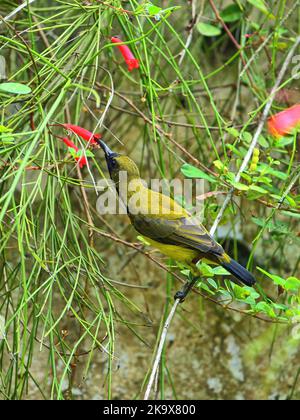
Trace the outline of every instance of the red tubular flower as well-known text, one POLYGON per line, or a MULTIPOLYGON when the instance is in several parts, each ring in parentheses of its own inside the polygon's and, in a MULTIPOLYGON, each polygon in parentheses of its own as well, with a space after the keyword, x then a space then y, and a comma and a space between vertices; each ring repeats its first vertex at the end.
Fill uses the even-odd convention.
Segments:
POLYGON ((71 131, 76 134, 80 137, 85 140, 91 144, 96 144, 98 143, 94 140, 96 139, 100 139, 102 135, 98 134, 94 134, 91 132, 82 127, 71 124, 62 124, 63 127, 68 130, 71 131))
MULTIPOLYGON (((123 56, 128 67, 128 71, 130 72, 135 69, 139 68, 139 63, 138 59, 135 58, 130 49, 127 45, 117 45, 118 48, 123 56)), ((122 43, 123 41, 117 37, 112 37, 111 40, 111 42, 116 43, 122 43)))
POLYGON ((68 138, 64 138, 62 139, 65 144, 66 144, 68 148, 73 148, 77 153, 79 150, 79 148, 68 138))
MULTIPOLYGON (((74 149, 76 153, 80 150, 79 149, 69 138, 62 138, 63 142, 68 146, 68 148, 74 149)), ((87 166, 87 160, 85 156, 80 156, 82 157, 76 156, 75 159, 78 163, 80 168, 83 168, 86 164, 87 166)))
POLYGON ((269 117, 268 124, 268 128, 270 133, 276 137, 282 137, 286 135, 291 133, 293 129, 300 125, 300 104, 297 104, 281 112, 276 114, 270 118, 269 117))

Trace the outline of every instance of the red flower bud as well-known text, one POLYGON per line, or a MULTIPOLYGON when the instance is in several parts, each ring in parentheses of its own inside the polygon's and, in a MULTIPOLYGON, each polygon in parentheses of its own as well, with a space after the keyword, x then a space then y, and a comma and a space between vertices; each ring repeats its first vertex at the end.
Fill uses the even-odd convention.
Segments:
MULTIPOLYGON (((79 150, 79 148, 68 138, 62 138, 63 142, 70 148, 75 150, 75 152, 78 152, 79 150)), ((83 168, 86 164, 87 166, 87 160, 85 156, 80 156, 82 157, 75 157, 75 159, 78 163, 80 168, 83 168)))
POLYGON ((268 121, 268 128, 270 133, 276 137, 281 137, 291 133, 293 129, 300 125, 300 103, 272 116, 268 121))
POLYGON ((62 138, 63 142, 68 146, 66 147, 73 148, 77 153, 79 149, 69 138, 68 138, 62 138))
MULTIPOLYGON (((127 45, 117 45, 118 48, 123 56, 124 59, 128 67, 128 71, 130 72, 135 69, 139 68, 139 63, 138 59, 135 58, 130 49, 127 45)), ((112 37, 111 40, 111 42, 116 43, 122 43, 123 41, 117 37, 112 37)))
POLYGON ((83 139, 92 144, 97 144, 97 142, 93 139, 100 139, 102 135, 98 134, 94 134, 91 132, 82 127, 71 124, 62 124, 63 127, 68 130, 71 131, 76 134, 83 139))

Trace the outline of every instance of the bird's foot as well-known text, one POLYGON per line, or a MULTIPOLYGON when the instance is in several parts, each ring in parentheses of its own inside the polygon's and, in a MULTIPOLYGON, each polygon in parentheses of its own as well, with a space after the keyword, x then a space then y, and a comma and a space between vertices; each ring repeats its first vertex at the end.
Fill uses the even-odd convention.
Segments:
POLYGON ((174 296, 174 300, 180 300, 180 304, 181 303, 185 300, 187 294, 183 292, 185 291, 181 290, 179 292, 178 290, 174 296))
POLYGON ((182 288, 181 290, 177 291, 175 295, 174 296, 174 300, 180 300, 180 303, 184 302, 188 294, 195 284, 199 279, 198 277, 194 277, 186 282, 182 288))

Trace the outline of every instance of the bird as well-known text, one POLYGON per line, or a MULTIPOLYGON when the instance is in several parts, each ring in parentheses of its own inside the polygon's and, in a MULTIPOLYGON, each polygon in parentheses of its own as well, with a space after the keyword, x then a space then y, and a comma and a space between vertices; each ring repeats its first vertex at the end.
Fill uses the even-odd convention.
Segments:
POLYGON ((183 301, 193 286, 199 278, 199 271, 196 264, 201 260, 210 263, 220 265, 224 268, 238 280, 245 285, 251 287, 256 283, 255 277, 245 268, 227 254, 219 243, 215 241, 200 221, 170 197, 159 192, 149 189, 141 178, 139 169, 133 160, 129 157, 112 151, 102 139, 95 139, 104 153, 108 170, 111 178, 121 199, 127 205, 127 213, 132 225, 148 244, 170 258, 187 266, 191 269, 191 278, 181 290, 176 293, 175 298, 183 301), (126 177, 121 177, 120 173, 126 173, 126 177), (138 200, 134 199, 134 194, 138 194, 138 200))

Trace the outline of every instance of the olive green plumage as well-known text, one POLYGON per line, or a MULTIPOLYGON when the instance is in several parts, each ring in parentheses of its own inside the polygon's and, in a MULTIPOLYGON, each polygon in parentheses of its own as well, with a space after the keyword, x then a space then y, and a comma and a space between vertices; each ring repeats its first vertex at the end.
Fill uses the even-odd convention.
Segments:
POLYGON ((127 208, 129 217, 133 226, 145 239, 149 244, 175 260, 180 261, 195 268, 195 263, 202 259, 221 265, 242 282, 247 285, 252 286, 255 282, 253 275, 238 263, 227 255, 221 245, 216 242, 201 223, 190 215, 185 209, 169 197, 149 189, 143 183, 137 166, 129 157, 120 155, 111 151, 101 139, 99 143, 104 152, 111 179, 115 182, 120 198, 127 198, 128 204, 127 208), (126 172, 127 178, 120 184, 119 172, 126 172), (139 198, 138 203, 131 199, 138 190, 139 198))

